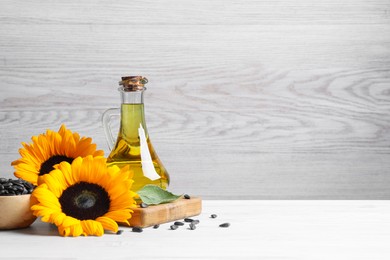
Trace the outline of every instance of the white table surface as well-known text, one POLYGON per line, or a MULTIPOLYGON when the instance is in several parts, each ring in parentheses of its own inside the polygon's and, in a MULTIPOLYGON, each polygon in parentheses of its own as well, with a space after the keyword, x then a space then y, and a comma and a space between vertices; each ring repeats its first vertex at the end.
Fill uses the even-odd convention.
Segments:
POLYGON ((203 201, 203 213, 196 218, 201 221, 196 230, 187 230, 187 225, 176 230, 169 230, 170 224, 162 224, 159 229, 148 228, 142 233, 133 233, 130 228, 120 227, 125 231, 120 235, 106 234, 102 237, 88 237, 64 238, 59 236, 55 227, 37 220, 30 228, 25 229, 0 232, 0 259, 139 259, 281 259, 383 259, 390 260, 390 201, 236 201, 208 201, 203 201), (217 226, 224 222, 232 223, 228 229, 217 226), (219 216, 214 219, 208 217, 213 213, 219 216))

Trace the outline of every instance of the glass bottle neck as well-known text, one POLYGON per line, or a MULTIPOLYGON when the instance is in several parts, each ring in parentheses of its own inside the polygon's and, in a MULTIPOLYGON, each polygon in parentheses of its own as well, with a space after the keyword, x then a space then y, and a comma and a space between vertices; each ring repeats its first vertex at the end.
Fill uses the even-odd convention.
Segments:
POLYGON ((131 91, 127 91, 120 89, 122 102, 121 107, 121 116, 120 133, 123 139, 124 139, 128 142, 139 142, 140 130, 144 136, 148 137, 148 134, 145 119, 143 99, 143 94, 144 90, 131 91))
POLYGON ((127 91, 122 88, 119 88, 119 90, 121 94, 121 100, 122 104, 143 104, 143 94, 146 89, 145 87, 143 90, 131 91, 127 91))

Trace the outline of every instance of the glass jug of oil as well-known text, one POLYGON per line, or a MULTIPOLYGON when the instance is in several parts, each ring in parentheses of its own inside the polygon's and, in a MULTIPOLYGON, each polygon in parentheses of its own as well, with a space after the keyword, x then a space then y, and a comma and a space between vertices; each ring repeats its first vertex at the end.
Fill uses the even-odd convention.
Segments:
POLYGON ((119 84, 122 86, 118 89, 121 95, 121 109, 112 108, 105 111, 102 118, 104 131, 111 151, 107 159, 107 165, 116 165, 121 168, 128 164, 130 168, 134 173, 134 182, 131 189, 136 192, 144 186, 148 184, 156 185, 164 189, 168 188, 169 182, 169 175, 159 158, 153 147, 149 137, 145 121, 143 95, 146 89, 144 85, 148 82, 146 78, 141 76, 130 76, 128 77, 123 77, 119 84), (111 117, 120 115, 120 124, 118 136, 116 140, 112 134, 110 125, 111 117))

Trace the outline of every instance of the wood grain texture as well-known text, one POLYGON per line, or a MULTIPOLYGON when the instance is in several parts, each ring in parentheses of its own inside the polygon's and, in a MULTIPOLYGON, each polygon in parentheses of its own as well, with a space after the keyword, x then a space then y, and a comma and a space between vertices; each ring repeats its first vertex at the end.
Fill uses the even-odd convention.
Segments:
POLYGON ((118 105, 117 80, 123 75, 143 75, 150 78, 145 98, 147 122, 153 144, 172 177, 171 189, 180 193, 198 194, 204 198, 283 199, 325 198, 332 199, 390 199, 390 131, 390 6, 388 1, 322 1, 316 4, 309 1, 199 1, 192 3, 177 1, 114 1, 74 1, 41 3, 30 1, 1 1, 0 9, 0 173, 10 177, 13 171, 10 162, 18 158, 20 143, 48 128, 56 129, 63 123, 73 130, 92 137, 101 149, 108 151, 99 119, 104 110, 118 105))
MULTIPOLYGON (((202 202, 201 198, 197 197, 191 197, 191 199, 180 199, 173 202, 156 205, 151 205, 145 208, 138 207, 133 209, 133 212, 130 219, 128 221, 131 227, 149 227, 179 220, 186 218, 197 216, 201 213, 202 209, 202 202)), ((124 226, 128 226, 126 223, 124 226)))
POLYGON ((147 228, 141 233, 131 232, 131 228, 120 227, 124 232, 120 235, 106 234, 102 237, 84 237, 65 239, 59 236, 56 227, 38 220, 28 229, 1 232, 0 240, 3 259, 26 259, 26 251, 32 259, 110 259, 115 255, 115 259, 123 260, 128 259, 130 254, 133 259, 224 259, 232 260, 239 259, 263 259, 270 260, 301 259, 324 260, 332 259, 389 260, 390 248, 388 244, 390 237, 390 201, 380 201, 263 201, 247 200, 214 201, 204 200, 202 215, 195 217, 201 221, 195 230, 189 230, 187 224, 173 231, 169 228, 172 223, 163 224, 157 229, 147 228), (230 228, 219 228, 220 223, 231 223, 230 228), (210 214, 218 214, 217 218, 211 219, 210 214))

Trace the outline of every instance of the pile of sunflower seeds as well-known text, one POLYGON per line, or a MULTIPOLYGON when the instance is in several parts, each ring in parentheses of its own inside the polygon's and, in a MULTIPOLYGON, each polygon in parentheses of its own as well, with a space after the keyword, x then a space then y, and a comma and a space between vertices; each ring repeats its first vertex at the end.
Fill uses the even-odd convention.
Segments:
POLYGON ((33 191, 35 187, 34 185, 21 179, 15 179, 17 180, 2 178, 0 178, 0 196, 11 196, 20 195, 31 194, 33 191))

